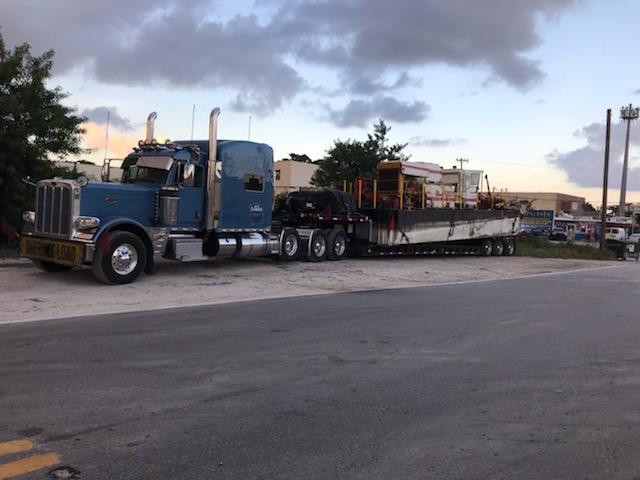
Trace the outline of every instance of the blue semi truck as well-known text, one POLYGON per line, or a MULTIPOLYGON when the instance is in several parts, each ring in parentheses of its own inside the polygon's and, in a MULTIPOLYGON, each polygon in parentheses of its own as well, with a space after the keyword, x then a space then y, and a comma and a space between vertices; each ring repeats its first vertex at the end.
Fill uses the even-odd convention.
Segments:
POLYGON ((154 141, 155 113, 149 114, 145 137, 122 162, 122 176, 119 182, 110 181, 110 163, 105 161, 102 182, 89 181, 85 176, 72 180, 55 178, 37 182, 36 210, 23 214, 27 226, 20 238, 20 255, 32 259, 37 266, 48 272, 62 272, 78 266, 90 266, 96 279, 107 284, 125 284, 133 281, 143 272, 152 273, 157 257, 184 262, 205 260, 222 256, 243 257, 276 256, 285 262, 302 257, 310 261, 341 260, 348 254, 370 255, 447 253, 514 254, 518 215, 507 211, 482 212, 468 209, 431 209, 409 212, 395 209, 359 210, 350 195, 334 189, 294 193, 274 205, 274 172, 272 147, 262 143, 217 139, 218 110, 211 111, 208 141, 154 141), (432 233, 442 230, 441 238, 432 233))

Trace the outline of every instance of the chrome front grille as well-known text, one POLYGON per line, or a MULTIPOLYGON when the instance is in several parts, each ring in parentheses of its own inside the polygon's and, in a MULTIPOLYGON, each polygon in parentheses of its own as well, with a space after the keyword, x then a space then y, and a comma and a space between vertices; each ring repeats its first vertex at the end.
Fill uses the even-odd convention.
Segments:
POLYGON ((35 231, 38 233, 61 236, 69 236, 71 231, 72 203, 72 190, 70 185, 53 181, 51 184, 42 183, 37 187, 36 204, 36 226, 35 231))

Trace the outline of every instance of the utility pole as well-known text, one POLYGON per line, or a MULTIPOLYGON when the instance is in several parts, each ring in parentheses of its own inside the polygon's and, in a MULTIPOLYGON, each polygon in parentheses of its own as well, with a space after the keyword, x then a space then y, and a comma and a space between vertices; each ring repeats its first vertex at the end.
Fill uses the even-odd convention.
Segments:
POLYGON ((601 214, 600 239, 600 250, 604 252, 606 243, 605 240, 605 235, 607 216, 606 212, 607 208, 608 175, 609 165, 610 130, 611 126, 611 109, 607 109, 607 113, 606 126, 605 141, 604 164, 603 187, 601 214))
POLYGON ((455 160, 460 163, 460 169, 462 172, 463 168, 463 163, 467 163, 470 161, 467 159, 463 158, 459 158, 455 160))
POLYGON ((631 103, 626 107, 621 107, 620 112, 620 118, 627 121, 625 149, 620 192, 620 200, 618 210, 618 216, 625 216, 626 210, 626 197, 627 181, 628 159, 629 148, 630 130, 630 125, 631 121, 637 119, 639 115, 639 108, 633 108, 631 103))

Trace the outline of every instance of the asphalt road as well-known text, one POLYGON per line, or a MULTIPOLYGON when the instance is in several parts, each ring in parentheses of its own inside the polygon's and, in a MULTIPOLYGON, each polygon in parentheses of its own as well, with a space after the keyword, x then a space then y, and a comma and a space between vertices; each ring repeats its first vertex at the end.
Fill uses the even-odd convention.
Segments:
MULTIPOLYGON (((635 262, 618 268, 535 278, 238 303, 212 307, 57 320, 0 326, 0 441, 32 440, 32 450, 0 457, 0 464, 32 455, 56 454, 83 479, 537 479, 640 479, 640 269, 635 262)), ((18 478, 47 479, 46 468, 18 478)))

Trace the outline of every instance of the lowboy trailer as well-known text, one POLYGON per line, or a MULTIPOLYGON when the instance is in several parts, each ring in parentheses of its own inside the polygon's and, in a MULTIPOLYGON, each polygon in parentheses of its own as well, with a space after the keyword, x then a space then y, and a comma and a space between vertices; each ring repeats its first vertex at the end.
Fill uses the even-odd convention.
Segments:
MULTIPOLYGON (((515 212, 505 210, 483 211, 470 208, 437 208, 405 209, 387 205, 376 208, 358 205, 352 195, 335 189, 294 192, 274 204, 274 176, 273 151, 268 145, 254 142, 217 140, 217 126, 220 109, 211 111, 208 140, 158 143, 153 137, 155 113, 148 115, 146 137, 123 161, 121 182, 110 182, 110 162, 105 162, 102 182, 89 181, 86 177, 70 180, 56 178, 37 182, 35 211, 24 212, 23 217, 27 225, 20 239, 20 253, 46 272, 62 272, 75 267, 89 266, 97 280, 111 285, 133 282, 142 272, 153 273, 155 259, 162 258, 183 262, 207 260, 219 257, 255 257, 274 256, 287 261, 304 258, 310 261, 340 260, 349 255, 403 255, 456 253, 490 255, 514 254, 518 217, 515 212)), ((438 189, 431 183, 429 191, 438 189)))
MULTIPOLYGON (((289 193, 288 198, 275 206, 274 219, 279 228, 292 228, 307 232, 325 232, 323 238, 330 240, 331 232, 337 229, 343 232, 347 243, 347 254, 357 256, 472 254, 486 256, 514 255, 519 221, 519 212, 514 210, 485 210, 442 208, 432 208, 417 210, 358 208, 350 195, 336 189, 327 189, 320 191, 303 191, 289 193)), ((328 240, 329 258, 333 257, 331 248, 341 248, 328 240)))

